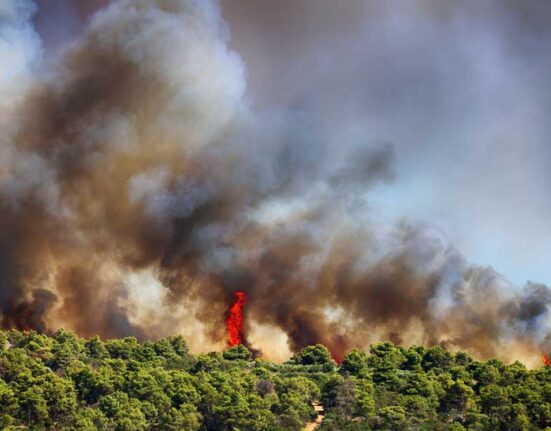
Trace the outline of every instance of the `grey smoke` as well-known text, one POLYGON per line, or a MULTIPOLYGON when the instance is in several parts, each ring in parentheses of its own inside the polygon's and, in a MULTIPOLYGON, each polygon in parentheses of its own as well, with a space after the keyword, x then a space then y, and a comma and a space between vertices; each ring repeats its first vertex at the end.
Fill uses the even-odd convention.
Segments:
MULTIPOLYGON (((458 120, 473 125, 494 122, 495 104, 476 103, 479 112, 462 116, 450 86, 456 73, 446 68, 457 56, 442 49, 448 44, 464 46, 457 32, 467 21, 463 11, 427 2, 389 7, 380 2, 354 3, 340 11, 325 32, 318 25, 327 21, 323 4, 317 17, 305 2, 293 13, 287 1, 273 7, 284 16, 308 15, 314 22, 289 22, 291 33, 307 35, 304 44, 287 44, 280 52, 288 70, 268 85, 262 73, 246 72, 247 57, 259 55, 257 46, 244 46, 243 58, 229 47, 229 28, 216 1, 192 0, 117 0, 95 14, 78 38, 61 53, 58 65, 43 64, 1 117, 12 132, 4 137, 0 175, 0 290, 2 326, 53 330, 64 325, 84 335, 155 337, 172 333, 185 322, 199 322, 205 345, 225 340, 223 317, 234 290, 246 290, 249 332, 257 325, 280 328, 293 351, 316 342, 326 343, 338 358, 347 349, 385 338, 404 343, 438 344, 468 350, 480 356, 536 357, 542 349, 549 349, 549 287, 530 283, 520 290, 491 268, 472 265, 439 230, 412 217, 397 221, 378 209, 375 199, 416 168, 440 175, 448 186, 458 172, 438 164, 456 150, 439 151, 436 140, 458 120), (427 42, 442 34, 447 35, 434 50, 440 57, 433 61, 419 60, 427 42), (349 27, 367 37, 365 46, 339 31, 343 17, 354 18, 349 27), (352 56, 349 61, 324 55, 332 52, 352 56), (359 25, 375 16, 380 20, 372 26, 359 25), (260 86, 275 94, 255 95, 260 86), (335 65, 343 69, 330 81, 335 65), (130 282, 140 276, 149 283, 130 282), (403 142, 420 143, 414 147, 404 146, 403 142), (148 305, 138 298, 153 298, 148 305)), ((467 100, 479 73, 458 80, 467 100)), ((21 13, 20 34, 33 35, 29 13, 21 13)), ((267 27, 266 43, 270 46, 283 30, 267 27)), ((270 344, 258 346, 270 355, 270 344)), ((19 37, 7 46, 16 50, 19 37)), ((469 51, 463 55, 476 67, 469 51)), ((188 332, 199 337, 194 325, 188 332)))

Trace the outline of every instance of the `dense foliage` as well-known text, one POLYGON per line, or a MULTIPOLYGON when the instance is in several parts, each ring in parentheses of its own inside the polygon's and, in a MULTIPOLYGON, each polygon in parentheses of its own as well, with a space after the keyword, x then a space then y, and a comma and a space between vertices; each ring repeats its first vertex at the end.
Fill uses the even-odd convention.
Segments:
POLYGON ((389 343, 373 344, 369 353, 355 350, 348 354, 339 367, 334 363, 325 347, 318 345, 305 348, 284 364, 277 364, 254 358, 244 346, 237 346, 223 352, 192 356, 182 337, 170 337, 154 342, 139 343, 134 337, 103 341, 97 338, 82 339, 69 332, 59 331, 51 337, 33 332, 0 331, 0 428, 4 430, 26 429, 39 430, 222 430, 300 430, 316 415, 311 402, 321 401, 327 409, 321 430, 551 430, 551 368, 528 370, 520 363, 506 365, 496 360, 477 362, 462 353, 452 354, 439 348, 397 347, 389 343))

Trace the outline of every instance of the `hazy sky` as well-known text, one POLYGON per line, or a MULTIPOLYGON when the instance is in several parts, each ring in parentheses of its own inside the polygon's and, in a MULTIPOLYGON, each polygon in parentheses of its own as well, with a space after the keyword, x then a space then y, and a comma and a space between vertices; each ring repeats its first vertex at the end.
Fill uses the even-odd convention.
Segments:
POLYGON ((537 0, 501 1, 377 1, 285 0, 279 1, 223 0, 234 47, 243 57, 248 69, 248 92, 258 106, 282 105, 316 110, 329 129, 345 128, 353 139, 391 141, 396 147, 398 161, 395 183, 379 188, 371 197, 372 205, 387 216, 412 218, 434 224, 448 235, 471 261, 491 265, 518 284, 528 280, 551 283, 551 224, 548 217, 551 209, 550 181, 551 144, 549 140, 551 97, 550 55, 551 51, 551 3, 537 0))
MULTIPOLYGON (((471 262, 491 265, 519 285, 529 280, 551 284, 551 224, 547 218, 551 209, 549 119, 551 104, 550 52, 551 48, 551 3, 544 0, 457 1, 429 0, 316 0, 222 0, 233 47, 247 64, 247 95, 257 109, 286 108, 311 112, 330 137, 334 133, 336 147, 342 139, 391 142, 395 146, 397 158, 395 181, 370 192, 370 205, 384 217, 413 219, 434 225, 452 240, 471 262)), ((107 1, 93 0, 40 0, 36 23, 44 41, 47 58, 82 28, 82 20, 107 1)))

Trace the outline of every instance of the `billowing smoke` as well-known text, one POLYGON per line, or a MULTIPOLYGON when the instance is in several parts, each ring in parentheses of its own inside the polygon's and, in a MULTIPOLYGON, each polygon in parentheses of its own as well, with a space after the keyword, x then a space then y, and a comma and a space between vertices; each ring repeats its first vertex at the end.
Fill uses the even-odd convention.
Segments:
MULTIPOLYGON (((21 75, 34 77, 0 115, 3 126, 0 171, 0 314, 2 326, 50 331, 63 326, 84 335, 156 337, 180 331, 191 334, 193 346, 225 344, 225 314, 235 290, 247 292, 247 329, 278 327, 287 337, 291 351, 321 341, 339 358, 346 349, 386 338, 401 343, 439 344, 468 350, 482 357, 540 357, 541 350, 551 350, 550 288, 532 282, 517 290, 491 268, 473 266, 439 233, 427 225, 404 221, 398 224, 386 223, 371 208, 369 192, 395 179, 396 148, 390 142, 343 139, 335 146, 336 129, 329 139, 306 108, 257 112, 246 101, 245 67, 238 54, 228 48, 229 33, 214 0, 118 0, 96 13, 81 37, 68 47, 60 63, 45 71, 31 63, 39 60, 39 43, 29 22, 33 4, 12 0, 0 9, 0 32, 21 31, 14 41, 31 40, 32 56, 14 76, 1 76, 0 97, 12 92, 21 75)), ((5 37, 6 50, 18 51, 18 44, 5 37)), ((265 353, 270 356, 270 343, 258 343, 265 353)))

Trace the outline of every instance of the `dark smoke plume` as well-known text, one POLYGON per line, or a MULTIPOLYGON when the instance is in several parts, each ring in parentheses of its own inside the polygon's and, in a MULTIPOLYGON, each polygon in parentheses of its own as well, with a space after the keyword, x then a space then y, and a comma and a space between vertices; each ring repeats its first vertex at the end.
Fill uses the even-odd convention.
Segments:
MULTIPOLYGON (((8 131, 3 137, 0 169, 0 309, 2 326, 49 331, 64 326, 84 335, 155 337, 181 331, 196 335, 191 345, 208 346, 225 343, 224 318, 232 291, 246 291, 248 330, 276 327, 286 334, 291 351, 309 344, 324 342, 338 358, 347 349, 387 338, 402 343, 436 344, 468 350, 480 356, 539 357, 541 350, 551 350, 549 316, 551 293, 547 286, 530 283, 516 291, 491 268, 471 266, 437 231, 414 223, 387 225, 373 216, 368 198, 370 189, 393 180, 395 153, 392 143, 343 141, 337 146, 328 140, 305 109, 282 112, 254 112, 245 99, 245 69, 239 56, 228 48, 228 33, 215 2, 203 0, 118 0, 96 14, 82 36, 70 46, 55 69, 29 79, 0 115, 8 131)), ((29 10, 11 12, 24 21, 30 16, 29 10)), ((270 343, 259 343, 265 354, 270 355, 270 343)))

